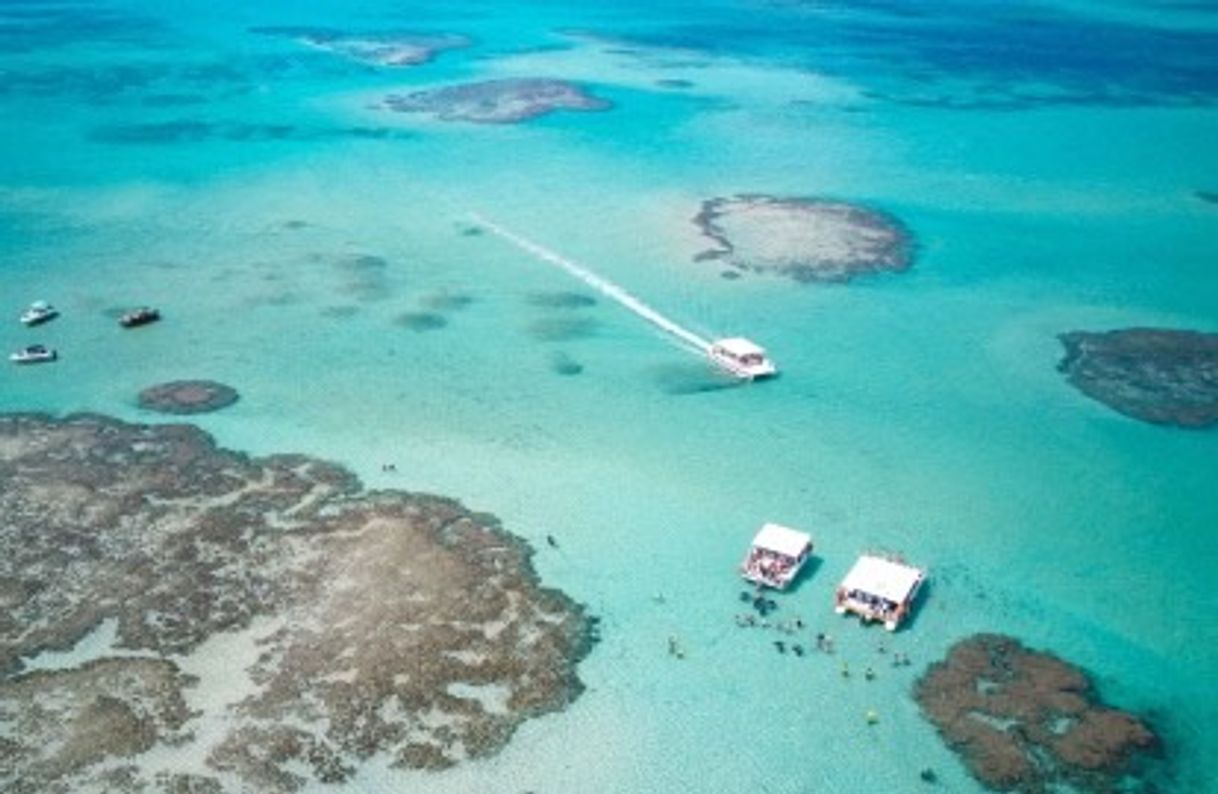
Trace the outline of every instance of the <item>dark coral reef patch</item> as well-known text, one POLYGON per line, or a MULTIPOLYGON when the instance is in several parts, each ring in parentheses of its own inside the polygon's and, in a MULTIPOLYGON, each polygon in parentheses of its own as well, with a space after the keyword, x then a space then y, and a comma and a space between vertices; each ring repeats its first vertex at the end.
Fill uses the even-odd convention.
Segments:
POLYGON ((462 121, 487 124, 511 124, 530 120, 559 110, 578 111, 597 111, 611 109, 612 103, 587 93, 577 85, 560 80, 537 78, 512 78, 462 84, 387 96, 382 103, 386 109, 404 113, 430 113, 443 122, 462 121))
POLYGON ((4 791, 295 791, 309 783, 348 781, 362 762, 376 755, 399 767, 438 768, 497 752, 526 718, 562 708, 582 690, 574 669, 594 639, 592 618, 563 594, 537 584, 529 546, 502 530, 492 516, 470 512, 450 499, 392 491, 366 492, 347 470, 299 454, 252 458, 216 447, 211 438, 191 425, 136 426, 97 416, 0 415, 0 512, 5 518, 0 543, 0 785, 4 791), (94 658, 53 669, 27 670, 25 661, 46 651, 71 649, 106 623, 117 639, 94 658), (143 759, 169 747, 178 759, 194 758, 190 776, 170 775, 143 759), (246 655, 217 664, 208 639, 248 637, 246 655), (209 693, 199 705, 190 701, 196 686, 209 693))
POLYGON ((181 380, 150 386, 139 393, 138 400, 141 408, 162 413, 185 415, 216 411, 234 404, 239 398, 238 392, 230 386, 215 381, 205 380, 181 380))
POLYGON ((915 686, 914 695, 925 716, 934 724, 947 743, 960 754, 975 777, 990 788, 1003 791, 1044 792, 1067 786, 1082 791, 1116 791, 1136 779, 1138 763, 1156 756, 1161 748, 1157 735, 1138 717, 1102 704, 1085 672, 1050 654, 1025 648, 1018 640, 1002 635, 978 634, 954 645, 944 661, 933 663, 915 686))
POLYGON ((897 219, 885 213, 838 201, 810 198, 788 198, 757 194, 744 194, 705 200, 694 222, 714 246, 698 254, 695 259, 728 265, 740 271, 777 274, 802 282, 846 282, 864 274, 905 271, 912 263, 913 243, 911 235, 897 219))
POLYGON ((1186 330, 1147 328, 1130 328, 1103 332, 1074 331, 1058 336, 1067 351, 1058 368, 1072 385, 1088 396, 1123 414, 1146 422, 1192 428, 1202 428, 1218 423, 1218 334, 1186 330))

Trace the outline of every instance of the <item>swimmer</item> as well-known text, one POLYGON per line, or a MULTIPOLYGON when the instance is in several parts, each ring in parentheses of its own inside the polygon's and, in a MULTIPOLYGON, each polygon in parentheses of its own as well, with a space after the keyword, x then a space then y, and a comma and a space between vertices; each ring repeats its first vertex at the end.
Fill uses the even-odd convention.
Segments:
POLYGON ((865 680, 870 681, 875 680, 875 672, 871 667, 867 667, 864 674, 865 680))
POLYGON ((840 673, 842 678, 849 678, 850 674, 849 670, 848 665, 844 660, 841 664, 840 673))
POLYGON ((546 536, 546 540, 549 545, 554 548, 558 548, 558 543, 556 539, 553 535, 547 534, 546 536))
POLYGON ((786 647, 784 642, 780 640, 775 640, 774 645, 779 652, 780 653, 786 653, 786 647))
POLYGON ((796 656, 802 657, 804 654, 804 649, 802 645, 795 644, 792 649, 796 656))

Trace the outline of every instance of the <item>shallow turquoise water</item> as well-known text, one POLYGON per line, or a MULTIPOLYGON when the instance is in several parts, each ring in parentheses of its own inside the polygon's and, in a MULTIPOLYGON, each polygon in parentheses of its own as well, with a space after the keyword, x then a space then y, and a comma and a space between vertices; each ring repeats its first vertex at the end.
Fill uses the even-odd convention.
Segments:
MULTIPOLYGON (((244 398, 229 411, 199 419, 223 444, 256 452, 298 450, 346 462, 370 484, 450 493, 535 542, 553 533, 561 548, 537 544, 540 575, 602 616, 604 640, 580 669, 589 689, 567 712, 527 723, 502 756, 437 775, 365 770, 356 789, 596 791, 894 791, 915 788, 920 768, 935 767, 948 791, 978 790, 918 713, 907 692, 916 670, 883 667, 876 633, 837 621, 829 608, 832 589, 861 549, 893 548, 930 567, 933 581, 916 622, 890 642, 922 664, 973 631, 1004 630, 1088 667, 1112 702, 1151 714, 1174 754, 1167 790, 1206 791, 1214 774, 1215 596, 1218 435, 1139 425, 1079 396, 1055 373, 1061 331, 1155 324, 1218 330, 1218 280, 1213 277, 1218 211, 1192 194, 1218 188, 1218 69, 1212 20, 1125 4, 1094 18, 1071 6, 1010 9, 944 4, 908 20, 875 3, 794 7, 666 3, 583 11, 558 2, 421 7, 370 2, 297 12, 289 5, 216 4, 173 18, 132 3, 83 40, 76 18, 6 41, 0 176, 0 304, 15 312, 35 297, 54 300, 65 316, 36 334, 64 353, 56 367, 0 371, 0 409, 99 412, 148 421, 133 401, 142 386, 176 377, 210 377, 238 386, 244 398), (749 191, 857 200, 896 213, 918 237, 919 259, 909 274, 832 288, 753 278, 730 282, 691 257, 704 247, 690 221, 703 198, 749 191), (701 334, 744 333, 770 347, 785 373, 767 385, 719 390, 702 363, 617 305, 559 311, 530 304, 531 293, 578 288, 569 276, 491 237, 460 234, 477 210, 619 282, 701 334), (842 659, 879 665, 877 681, 841 680, 835 659, 778 656, 767 635, 735 629, 738 560, 757 525, 771 519, 812 531, 821 563, 780 608, 836 635, 842 659), (444 125, 368 109, 385 90, 487 75, 574 78, 617 104, 612 112, 555 116, 512 127, 444 125), (357 29, 419 28, 469 33, 477 45, 412 70, 380 71, 245 31, 251 25, 309 23, 357 29), (121 337, 104 310, 145 301, 162 307, 169 322, 121 337), (394 322, 447 294, 472 298, 437 330, 416 332, 394 322), (943 35, 992 37, 979 54, 942 46, 943 35), (1109 50, 1169 48, 1144 70, 1109 50), (342 264, 357 255, 383 256, 386 268, 358 272, 342 264), (552 372, 558 353, 585 366, 577 378, 552 372), (690 655, 679 663, 666 654, 667 637, 678 634, 690 655), (685 91, 656 87, 660 78, 690 79, 685 91)), ((0 343, 11 349, 34 337, 14 323, 0 327, 0 343)))

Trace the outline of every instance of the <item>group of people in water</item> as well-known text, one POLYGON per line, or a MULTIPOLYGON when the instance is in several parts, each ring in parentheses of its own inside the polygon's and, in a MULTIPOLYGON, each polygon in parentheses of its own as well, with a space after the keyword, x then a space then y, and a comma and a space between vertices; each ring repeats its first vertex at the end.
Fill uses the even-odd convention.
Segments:
MULTIPOLYGON (((794 636, 807 627, 805 621, 799 617, 778 621, 768 619, 769 614, 778 608, 777 602, 767 597, 759 586, 756 592, 741 591, 739 600, 749 603, 755 611, 750 613, 736 613, 735 618, 736 627, 772 629, 787 635, 794 636)), ((773 644, 778 653, 785 654, 789 652, 800 657, 805 655, 804 644, 783 639, 774 639, 773 644)), ((835 639, 827 633, 818 631, 815 635, 815 651, 833 655, 836 651, 835 639)), ((892 667, 910 666, 911 662, 907 653, 893 651, 890 657, 892 667)), ((868 682, 876 677, 874 668, 868 665, 863 676, 868 682)), ((850 677, 849 666, 844 661, 841 667, 842 677, 850 677)), ((877 648, 879 654, 888 654, 888 648, 883 640, 877 648)))

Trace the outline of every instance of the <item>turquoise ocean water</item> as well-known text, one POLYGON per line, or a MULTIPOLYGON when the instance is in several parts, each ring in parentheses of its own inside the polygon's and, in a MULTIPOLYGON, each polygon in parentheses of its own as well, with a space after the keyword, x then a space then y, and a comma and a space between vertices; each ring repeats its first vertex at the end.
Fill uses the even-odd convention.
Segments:
POLYGON ((1149 715, 1171 752, 1162 791, 1216 791, 1218 634, 1218 434, 1141 425, 1080 396, 1055 372, 1061 331, 1156 325, 1218 331, 1218 207, 1195 194, 1218 189, 1218 10, 1212 4, 1084 3, 646 2, 367 3, 2 3, 0 16, 0 308, 14 315, 32 299, 51 299, 65 315, 35 334, 11 321, 0 326, 4 349, 44 340, 63 353, 56 367, 0 370, 0 409, 103 413, 152 422, 133 402, 139 388, 174 377, 210 377, 238 387, 242 401, 199 422, 225 445, 253 452, 300 451, 344 462, 372 486, 443 492, 497 516, 536 546, 539 574, 601 616, 603 639, 579 670, 589 689, 565 712, 528 722, 500 756, 434 775, 366 767, 354 791, 916 791, 919 769, 934 767, 945 791, 980 791, 920 715, 908 692, 919 668, 974 631, 1005 631, 1087 667, 1110 702, 1149 715), (720 279, 691 221, 703 199, 743 192, 829 197, 881 208, 900 217, 918 239, 917 264, 906 274, 822 287, 769 278, 720 279), (703 335, 745 334, 770 348, 784 374, 766 385, 724 389, 699 360, 615 303, 570 310, 535 305, 533 294, 583 288, 568 275, 491 236, 461 234, 476 211, 593 268, 703 335), (779 609, 837 637, 839 659, 878 666, 875 682, 839 678, 836 659, 776 654, 767 633, 737 629, 737 563, 758 524, 771 519, 810 530, 821 562, 779 609), (608 112, 558 114, 515 126, 448 124, 371 108, 387 92, 505 75, 571 79, 616 105, 608 112), (875 652, 881 634, 833 616, 831 591, 861 550, 896 549, 931 568, 932 582, 914 624, 888 641, 916 666, 891 670, 875 652), (248 30, 261 24, 469 34, 475 44, 413 69, 379 69, 248 30), (122 337, 105 313, 136 302, 161 306, 169 322, 122 337), (420 332, 397 322, 407 312, 437 312, 447 324, 420 332), (673 634, 689 652, 681 662, 666 654, 673 634), (577 377, 556 374, 557 360, 583 365, 577 377))

